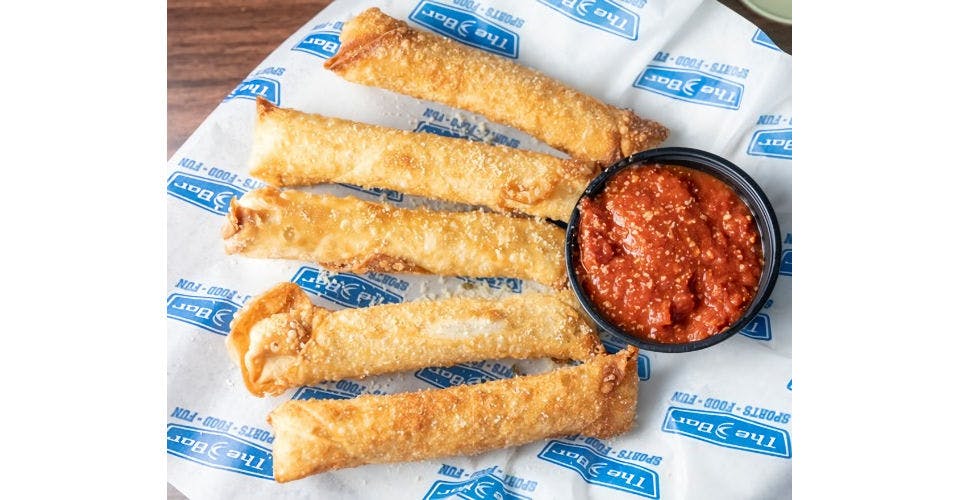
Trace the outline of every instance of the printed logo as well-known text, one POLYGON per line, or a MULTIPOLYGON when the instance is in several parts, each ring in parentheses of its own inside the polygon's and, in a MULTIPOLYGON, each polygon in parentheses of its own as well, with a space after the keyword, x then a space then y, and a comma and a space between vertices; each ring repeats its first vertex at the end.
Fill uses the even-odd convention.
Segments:
POLYGON ((237 98, 256 100, 257 97, 262 97, 274 104, 280 106, 280 83, 274 79, 257 76, 243 81, 223 99, 225 101, 237 98))
POLYGON ((551 440, 545 448, 538 454, 538 458, 575 471, 588 483, 603 486, 630 493, 655 499, 659 498, 659 482, 657 472, 629 463, 597 454, 591 448, 555 440, 551 440))
POLYGON ((211 431, 175 424, 168 424, 167 437, 167 453, 214 468, 236 472, 273 481, 273 457, 269 449, 229 435, 222 432, 211 431))
POLYGON ((292 399, 297 400, 322 399, 352 399, 358 395, 339 390, 335 388, 308 386, 304 386, 297 390, 292 399))
POLYGON ((753 42, 766 47, 779 51, 781 50, 766 33, 759 29, 757 29, 754 34, 752 38, 753 42))
POLYGON ((383 196, 388 200, 399 202, 403 201, 403 194, 392 190, 377 188, 366 189, 361 187, 350 184, 340 183, 339 185, 350 189, 369 194, 379 197, 383 196))
POLYGON ((781 275, 792 276, 792 249, 785 249, 783 251, 780 269, 779 274, 781 275))
POLYGON ((758 423, 726 413, 669 407, 662 428, 664 432, 678 434, 724 447, 784 458, 791 458, 792 454, 789 433, 781 429, 758 423))
MULTIPOLYGON (((425 121, 419 121, 413 132, 425 132, 452 138, 463 138, 471 140, 503 145, 515 148, 519 147, 519 140, 491 130, 482 128, 476 125, 454 119, 450 122, 463 126, 456 130, 452 127, 425 121), (483 133, 478 132, 483 129, 483 133)), ((427 113, 437 113, 428 109, 427 113)), ((445 115, 439 114, 440 118, 445 115)))
POLYGON ((474 500, 482 500, 486 499, 497 500, 530 500, 531 497, 520 494, 507 487, 501 479, 492 475, 483 475, 464 481, 456 482, 439 480, 434 483, 423 498, 425 500, 443 499, 453 497, 474 500))
POLYGON ((787 129, 765 130, 755 131, 748 147, 747 154, 757 156, 765 156, 775 158, 779 158, 792 159, 792 128, 787 129))
POLYGON ((417 132, 426 132, 442 136, 454 138, 464 138, 465 136, 445 127, 432 123, 424 121, 420 121, 414 131, 417 132))
POLYGON ((792 378, 788 381, 787 388, 787 389, 792 391, 792 378))
POLYGON ((515 278, 502 278, 504 277, 482 278, 459 277, 457 278, 469 284, 484 284, 490 288, 499 290, 505 288, 514 293, 521 293, 522 289, 522 280, 515 278))
POLYGON ((509 30, 483 20, 472 13, 426 0, 422 0, 409 16, 410 20, 440 34, 444 35, 474 47, 511 58, 518 58, 518 35, 509 30))
MULTIPOLYGON (((627 346, 626 342, 615 336, 601 331, 600 336, 601 342, 609 354, 614 354, 621 351, 627 346)), ((645 355, 641 353, 637 355, 638 375, 640 380, 649 380, 650 376, 650 359, 645 355)))
POLYGON ((314 55, 323 59, 328 59, 336 54, 339 49, 340 45, 339 33, 331 31, 320 31, 309 34, 291 49, 295 51, 299 51, 314 55))
POLYGON ((174 172, 168 180, 167 189, 168 194, 218 215, 224 215, 228 212, 231 199, 242 196, 246 191, 228 184, 180 172, 174 172))
POLYGON ((429 384, 439 388, 444 388, 464 384, 471 385, 504 378, 509 378, 513 375, 511 370, 500 370, 497 374, 481 369, 484 363, 480 362, 470 366, 463 364, 446 367, 431 367, 421 369, 414 373, 415 377, 429 384))
POLYGON ((230 324, 235 313, 242 307, 226 299, 196 296, 174 293, 168 297, 167 308, 167 317, 188 323, 221 335, 227 335, 230 330, 230 324))
MULTIPOLYGON (((610 0, 537 0, 541 3, 575 21, 630 40, 637 40, 639 20, 638 15, 618 5, 610 0)), ((646 1, 642 1, 637 7, 642 7, 646 1)))
POLYGON ((307 292, 314 294, 341 305, 354 308, 371 306, 381 304, 402 302, 402 297, 381 287, 377 284, 355 275, 347 273, 336 273, 305 266, 300 268, 291 281, 298 285, 307 292))
MULTIPOLYGON (((356 397, 367 390, 367 387, 356 382, 348 380, 342 380, 335 382, 327 382, 319 386, 304 386, 297 390, 292 399, 297 400, 320 399, 351 399, 356 397)), ((378 389, 367 392, 373 394, 382 394, 384 393, 378 389)))
POLYGON ((760 313, 743 329, 739 333, 747 337, 754 339, 768 341, 772 338, 771 322, 768 314, 760 313))
POLYGON ((636 80, 632 86, 672 98, 688 102, 734 110, 739 109, 744 89, 743 85, 720 78, 711 76, 697 70, 680 69, 657 66, 648 66, 636 80))

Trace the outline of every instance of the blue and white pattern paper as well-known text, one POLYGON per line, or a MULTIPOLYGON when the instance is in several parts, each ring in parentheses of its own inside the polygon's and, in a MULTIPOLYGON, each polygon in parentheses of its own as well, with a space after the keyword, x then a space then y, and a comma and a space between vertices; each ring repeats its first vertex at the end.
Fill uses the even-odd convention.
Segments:
MULTIPOLYGON (((192 499, 272 498, 663 499, 790 498, 792 475, 791 281, 792 277, 791 171, 792 151, 791 59, 752 24, 712 0, 336 0, 285 41, 234 88, 169 161, 166 182, 168 205, 168 405, 166 419, 169 482, 192 499), (748 172, 763 187, 778 214, 785 253, 777 286, 758 319, 743 332, 712 348, 685 354, 642 352, 637 416, 631 432, 611 439, 565 436, 474 456, 362 467, 325 473, 282 485, 271 480, 273 433, 265 416, 285 400, 317 398, 341 399, 485 382, 554 368, 552 361, 495 360, 302 387, 276 397, 257 398, 248 393, 223 344, 235 311, 279 282, 295 282, 307 291, 314 303, 335 310, 458 294, 499 295, 543 290, 538 284, 514 279, 337 273, 308 262, 246 258, 224 254, 220 231, 231 199, 264 185, 248 174, 256 96, 262 96, 285 107, 386 126, 482 141, 565 156, 524 133, 462 110, 348 82, 322 67, 338 48, 343 23, 372 5, 420 30, 430 31, 533 68, 604 101, 660 122, 672 131, 664 145, 700 148, 724 156, 748 172)), ((366 190, 337 184, 298 189, 380 201, 405 207, 465 208, 384 190, 366 190)), ((621 347, 615 339, 603 338, 609 350, 621 347)))

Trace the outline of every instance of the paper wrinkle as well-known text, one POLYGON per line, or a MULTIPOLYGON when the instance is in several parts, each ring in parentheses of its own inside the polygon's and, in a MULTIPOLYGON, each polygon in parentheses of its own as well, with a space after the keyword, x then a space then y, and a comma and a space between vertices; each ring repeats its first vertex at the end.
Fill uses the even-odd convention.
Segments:
MULTIPOLYGON (((428 29, 409 18, 424 1, 461 12, 479 5, 475 18, 507 29, 518 37, 519 61, 618 107, 627 107, 672 129, 665 146, 696 147, 722 155, 748 172, 765 190, 778 215, 784 249, 792 260, 792 124, 791 57, 753 40, 758 28, 712 0, 579 0, 554 3, 634 13, 638 22, 636 40, 593 27, 545 5, 549 0, 523 2, 446 0, 337 0, 327 7, 282 43, 243 80, 261 79, 260 86, 234 90, 203 122, 169 161, 166 180, 168 193, 168 480, 190 498, 428 498, 436 485, 469 481, 471 473, 482 473, 462 497, 493 498, 493 485, 472 489, 488 478, 500 494, 532 498, 645 499, 790 498, 792 474, 792 448, 783 447, 792 430, 791 266, 785 264, 765 313, 769 321, 751 331, 763 341, 740 334, 709 349, 681 355, 641 351, 649 378, 640 382, 637 417, 630 433, 600 442, 559 438, 474 456, 362 467, 325 473, 282 485, 257 475, 258 450, 272 448, 266 414, 293 397, 338 397, 423 390, 457 382, 475 382, 550 369, 549 360, 496 360, 353 380, 326 382, 273 397, 256 398, 248 393, 223 344, 232 312, 279 282, 293 281, 306 290, 314 303, 332 309, 463 295, 495 295, 546 290, 527 281, 405 275, 330 273, 336 284, 314 263, 225 255, 220 234, 225 211, 216 195, 224 190, 250 191, 262 184, 248 175, 256 92, 275 97, 282 107, 407 130, 423 127, 451 131, 454 123, 470 122, 480 133, 498 133, 525 149, 566 156, 521 132, 465 111, 347 82, 323 68, 324 57, 293 49, 320 25, 345 21, 372 5, 422 31, 428 29), (632 84, 651 64, 681 71, 676 58, 704 59, 701 76, 742 91, 737 109, 680 100, 632 84), (670 408, 695 411, 700 424, 666 431, 670 408), (521 28, 489 19, 499 11, 524 19, 521 28), (549 451, 554 442, 575 446, 579 459, 549 451), (750 69, 745 78, 718 72, 722 63, 750 69), (225 461, 227 448, 243 451, 251 464, 225 461), (719 428, 729 437, 738 430, 754 437, 719 443, 719 428), (671 61, 654 61, 658 52, 670 52, 671 61), (642 470, 656 474, 637 487, 642 470), (655 494, 644 488, 656 483, 655 494)), ((336 184, 295 189, 384 202, 404 207, 422 206, 462 210, 467 206, 386 192, 369 193, 336 184)), ((602 336, 609 350, 621 348, 615 339, 602 336)), ((610 28, 626 32, 630 22, 610 28)))

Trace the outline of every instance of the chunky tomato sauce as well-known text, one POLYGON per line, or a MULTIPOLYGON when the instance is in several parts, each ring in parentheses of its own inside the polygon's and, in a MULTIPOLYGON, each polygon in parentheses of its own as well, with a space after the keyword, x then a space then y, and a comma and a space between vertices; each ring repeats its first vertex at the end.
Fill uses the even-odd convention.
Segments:
POLYGON ((729 186, 711 175, 692 169, 658 164, 622 170, 610 179, 602 192, 593 199, 583 199, 580 208, 578 279, 589 297, 604 317, 638 338, 660 343, 681 343, 703 339, 724 330, 740 317, 757 292, 763 259, 759 235, 750 210, 729 186))

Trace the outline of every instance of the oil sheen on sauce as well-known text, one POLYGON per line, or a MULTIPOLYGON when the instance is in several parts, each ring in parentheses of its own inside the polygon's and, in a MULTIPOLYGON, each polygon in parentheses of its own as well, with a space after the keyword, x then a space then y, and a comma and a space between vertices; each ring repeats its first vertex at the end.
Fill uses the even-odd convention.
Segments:
POLYGON ((578 278, 591 301, 606 319, 637 338, 658 343, 681 343, 703 339, 723 331, 741 316, 757 292, 763 261, 759 234, 750 210, 729 186, 709 174, 688 168, 655 164, 622 170, 610 179, 601 193, 580 203, 578 278))

